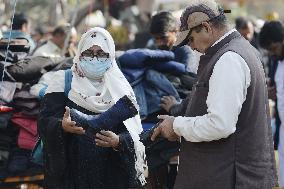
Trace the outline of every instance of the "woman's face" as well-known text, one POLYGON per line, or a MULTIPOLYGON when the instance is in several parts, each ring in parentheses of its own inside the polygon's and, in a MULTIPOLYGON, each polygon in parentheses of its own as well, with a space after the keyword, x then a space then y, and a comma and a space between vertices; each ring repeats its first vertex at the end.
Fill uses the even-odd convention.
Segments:
POLYGON ((81 53, 81 54, 80 58, 84 57, 88 57, 95 58, 93 57, 100 58, 109 58, 109 53, 105 53, 101 48, 100 46, 95 45, 90 48, 81 53))
POLYGON ((90 79, 94 79, 96 80, 101 79, 109 68, 111 67, 112 63, 109 57, 109 53, 104 52, 99 46, 95 45, 81 53, 81 54, 79 58, 80 62, 79 65, 84 76, 85 76, 90 79))

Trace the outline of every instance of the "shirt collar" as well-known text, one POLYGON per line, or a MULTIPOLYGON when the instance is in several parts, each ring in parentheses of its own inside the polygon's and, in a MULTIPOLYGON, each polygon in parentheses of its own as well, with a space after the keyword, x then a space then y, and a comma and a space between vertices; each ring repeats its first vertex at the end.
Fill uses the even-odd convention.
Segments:
POLYGON ((214 43, 211 47, 215 45, 225 38, 226 37, 232 33, 238 30, 234 29, 232 29, 226 33, 214 43))

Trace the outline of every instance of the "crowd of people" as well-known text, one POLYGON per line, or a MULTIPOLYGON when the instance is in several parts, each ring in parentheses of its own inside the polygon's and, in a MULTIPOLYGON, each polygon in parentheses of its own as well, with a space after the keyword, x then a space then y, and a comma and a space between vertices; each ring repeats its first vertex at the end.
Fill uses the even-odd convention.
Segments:
POLYGON ((44 173, 43 187, 47 189, 95 189, 99 188, 112 189, 140 188, 155 189, 212 189, 229 188, 271 189, 279 186, 284 187, 284 129, 281 125, 284 120, 283 106, 284 92, 283 88, 284 26, 280 21, 268 21, 257 31, 254 22, 247 17, 237 17, 233 28, 228 20, 225 11, 213 0, 198 0, 188 3, 180 18, 180 24, 170 11, 160 11, 153 15, 149 24, 149 37, 145 42, 145 47, 128 49, 118 52, 113 37, 107 28, 97 27, 90 28, 79 37, 75 28, 69 24, 59 25, 48 33, 39 27, 30 33, 29 19, 22 13, 16 13, 11 26, 11 30, 3 31, 0 41, 0 75, 2 79, 0 89, 0 180, 10 176, 29 175, 44 173), (276 166, 275 150, 278 150, 280 166, 276 166))

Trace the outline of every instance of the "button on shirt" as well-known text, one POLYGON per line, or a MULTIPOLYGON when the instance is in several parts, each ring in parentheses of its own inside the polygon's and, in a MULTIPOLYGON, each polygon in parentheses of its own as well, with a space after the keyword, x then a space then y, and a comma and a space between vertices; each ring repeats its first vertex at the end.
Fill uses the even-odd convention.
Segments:
MULTIPOLYGON (((208 108, 207 111, 208 113, 202 116, 190 117, 184 117, 182 116, 176 117, 173 124, 173 128, 176 134, 185 138, 185 140, 192 142, 198 142, 218 140, 222 138, 226 138, 230 135, 235 132, 239 114, 241 111, 242 105, 246 98, 247 89, 250 85, 251 77, 249 67, 243 58, 238 54, 229 50, 228 52, 224 53, 216 63, 209 81, 209 90, 206 102, 208 108)), ((234 29, 228 32, 212 45, 213 46, 230 34, 236 30, 234 29)))

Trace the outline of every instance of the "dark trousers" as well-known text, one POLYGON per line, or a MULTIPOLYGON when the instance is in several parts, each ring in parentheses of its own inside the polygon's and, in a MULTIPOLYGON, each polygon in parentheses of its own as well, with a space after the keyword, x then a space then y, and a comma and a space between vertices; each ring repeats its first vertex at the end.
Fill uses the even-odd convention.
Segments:
POLYGON ((177 173, 177 164, 166 164, 164 165, 163 165, 154 169, 149 170, 149 175, 147 183, 147 189, 173 189, 174 186, 177 173))

